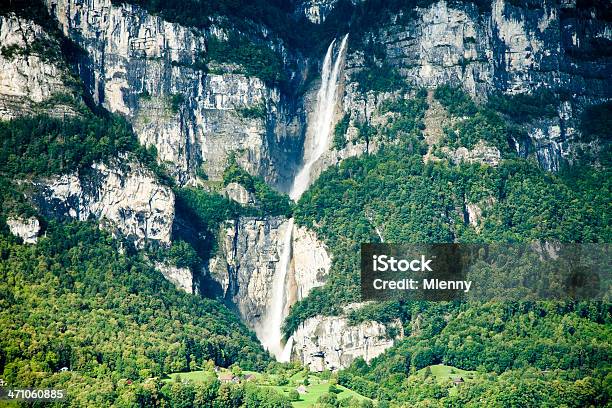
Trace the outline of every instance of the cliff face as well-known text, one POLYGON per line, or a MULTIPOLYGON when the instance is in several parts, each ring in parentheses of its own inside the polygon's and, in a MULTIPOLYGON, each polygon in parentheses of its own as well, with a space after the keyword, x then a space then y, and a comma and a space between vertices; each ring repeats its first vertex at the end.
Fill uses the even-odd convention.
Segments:
POLYGON ((166 279, 172 283, 178 288, 188 293, 194 293, 197 289, 197 287, 194 288, 194 280, 192 271, 188 268, 182 267, 178 267, 174 265, 166 263, 160 262, 156 262, 155 267, 166 279))
MULTIPOLYGON (((361 357, 367 362, 379 355, 394 345, 394 338, 389 335, 388 330, 383 324, 372 321, 366 321, 356 325, 350 325, 345 317, 330 316, 328 317, 313 317, 303 322, 293 335, 293 352, 292 357, 295 361, 299 361, 313 371, 336 370, 348 367, 356 358, 361 357)), ((393 323, 390 327, 401 328, 401 323, 393 323)))
POLYGON ((82 220, 97 219, 106 228, 132 241, 137 247, 141 247, 149 240, 169 245, 174 215, 174 195, 171 188, 160 184, 152 172, 136 162, 116 160, 109 165, 98 162, 84 171, 33 182, 32 200, 45 216, 82 220))
POLYGON ((38 237, 40 230, 40 224, 39 220, 35 217, 30 217, 26 219, 22 217, 11 217, 7 219, 7 224, 11 233, 15 236, 20 237, 24 243, 31 244, 37 243, 38 237))
MULTIPOLYGON (((287 232, 288 219, 281 217, 257 218, 250 217, 244 217, 230 222, 221 230, 218 254, 209 263, 209 272, 212 279, 217 285, 221 295, 235 305, 241 317, 250 327, 255 328, 260 324, 271 304, 274 275, 278 272, 283 249, 283 238, 287 232)), ((314 233, 302 227, 296 227, 293 232, 291 247, 292 255, 285 283, 285 312, 296 301, 305 298, 312 288, 323 285, 331 264, 331 260, 324 245, 316 237, 314 233)))
POLYGON ((296 14, 305 16, 309 21, 316 24, 320 24, 324 22, 327 16, 334 8, 337 4, 339 0, 304 0, 297 5, 296 14))
MULTIPOLYGON (((549 89, 571 97, 558 103, 556 117, 534 121, 529 132, 531 147, 543 168, 553 171, 558 170, 560 162, 571 156, 579 142, 579 133, 576 129, 578 112, 586 105, 611 98, 612 62, 603 44, 612 45, 612 30, 609 22, 595 18, 583 10, 576 9, 576 2, 544 2, 541 7, 519 7, 503 0, 492 1, 490 10, 482 10, 472 3, 448 3, 442 0, 424 8, 419 8, 408 18, 400 12, 373 34, 373 41, 382 45, 387 61, 398 69, 402 76, 414 86, 432 88, 442 84, 460 85, 477 99, 485 99, 490 92, 499 91, 509 94, 530 93, 537 89, 549 89)), ((360 93, 354 75, 364 68, 363 52, 357 50, 348 53, 345 71, 346 90, 341 107, 355 121, 371 121, 382 100, 389 98, 390 94, 360 93)), ((334 155, 340 157, 363 152, 367 146, 357 143, 357 148, 349 143, 350 147, 334 155)))
POLYGON ((0 120, 6 120, 27 114, 45 113, 54 116, 62 117, 66 115, 70 116, 76 114, 70 104, 62 103, 62 98, 75 98, 76 92, 69 84, 73 79, 69 70, 61 57, 60 47, 57 39, 51 36, 39 25, 31 21, 9 14, 0 18, 0 120))
POLYGON ((111 111, 126 115, 130 120, 138 137, 143 144, 156 146, 161 161, 166 162, 173 176, 181 183, 191 182, 200 168, 210 179, 218 179, 226 165, 228 153, 237 152, 238 162, 251 173, 259 175, 273 185, 285 185, 295 166, 299 151, 302 124, 292 104, 276 89, 267 87, 260 79, 231 73, 221 75, 209 74, 201 67, 206 50, 206 38, 212 36, 225 37, 225 31, 213 28, 208 32, 165 21, 160 17, 151 15, 141 8, 126 4, 116 5, 109 0, 46 0, 51 14, 57 17, 64 33, 86 49, 88 56, 80 65, 81 74, 95 101, 111 111), (240 109, 265 107, 264 117, 247 118, 240 114, 240 109))

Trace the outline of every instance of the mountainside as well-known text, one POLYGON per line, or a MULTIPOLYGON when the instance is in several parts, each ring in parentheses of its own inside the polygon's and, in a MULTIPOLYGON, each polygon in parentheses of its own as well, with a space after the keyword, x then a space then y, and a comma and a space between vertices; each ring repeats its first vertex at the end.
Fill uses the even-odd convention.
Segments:
POLYGON ((359 244, 370 242, 412 243, 525 242, 611 242, 612 16, 607 1, 456 0, 252 0, 240 1, 66 0, 8 1, 0 2, 0 226, 1 316, 0 378, 21 387, 64 387, 70 393, 67 406, 265 406, 288 406, 290 397, 275 395, 302 367, 361 395, 341 403, 330 390, 318 406, 368 406, 606 406, 610 400, 610 301, 489 303, 361 302, 359 244), (267 372, 257 386, 210 381, 197 385, 161 381, 168 373, 211 369, 211 364, 240 374, 242 369, 267 372), (472 373, 461 387, 431 375, 437 364, 472 373))

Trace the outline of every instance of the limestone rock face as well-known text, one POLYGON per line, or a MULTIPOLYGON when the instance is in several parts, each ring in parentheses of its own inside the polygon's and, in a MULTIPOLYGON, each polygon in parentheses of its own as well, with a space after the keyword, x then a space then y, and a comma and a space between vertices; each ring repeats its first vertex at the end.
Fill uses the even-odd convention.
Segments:
POLYGON ((271 298, 273 277, 282 252, 282 238, 278 231, 283 224, 284 219, 279 216, 266 219, 260 218, 242 218, 228 223, 227 227, 222 229, 219 240, 219 254, 209 262, 209 269, 212 279, 218 283, 225 298, 233 302, 245 322, 251 327, 255 327, 263 317, 271 298))
POLYGON ((478 231, 480 231, 482 227, 483 211, 489 210, 491 208, 495 205, 496 201, 494 197, 490 196, 490 197, 485 198, 476 203, 472 202, 466 202, 465 205, 464 217, 464 221, 474 227, 478 231))
POLYGON ((189 268, 182 268, 172 265, 165 263, 159 262, 155 262, 155 268, 162 273, 165 278, 172 283, 179 289, 181 289, 188 293, 194 293, 193 282, 193 278, 192 273, 189 268))
POLYGON ((481 139, 472 149, 468 149, 465 147, 461 147, 449 153, 452 160, 456 163, 462 162, 487 164, 493 166, 497 166, 501 159, 501 155, 499 149, 487 145, 481 139))
MULTIPOLYGON (((319 240, 314 232, 304 227, 298 226, 294 229, 293 236, 292 258, 293 274, 295 288, 293 292, 295 300, 301 300, 307 296, 310 290, 323 284, 331 266, 331 258, 324 244, 319 240)), ((292 297, 288 303, 293 304, 292 297)))
POLYGON ((146 241, 155 241, 166 245, 170 243, 172 225, 174 217, 174 195, 170 187, 160 184, 153 173, 136 162, 117 160, 110 164, 96 163, 85 171, 53 177, 48 179, 34 182, 35 193, 32 198, 44 214, 52 217, 71 218, 83 221, 93 218, 99 220, 104 227, 131 240, 138 247, 142 247, 146 241))
MULTIPOLYGON (((588 56, 598 54, 592 44, 611 42, 612 28, 611 23, 587 14, 576 8, 576 2, 544 2, 537 8, 521 7, 504 0, 494 0, 480 8, 471 2, 450 2, 442 0, 418 9, 408 17, 400 13, 381 26, 375 34, 375 41, 383 45, 388 62, 395 66, 406 80, 414 86, 432 89, 443 84, 451 84, 462 87, 477 99, 484 100, 493 90, 509 94, 530 93, 537 89, 549 89, 574 96, 572 100, 559 102, 557 117, 531 124, 529 147, 516 145, 519 153, 524 154, 528 151, 534 153, 543 169, 557 171, 562 160, 569 159, 579 142, 579 132, 575 131, 577 115, 584 106, 612 98, 612 60, 608 55, 588 56)), ((353 121, 375 121, 375 113, 383 100, 390 98, 392 94, 360 93, 353 75, 364 68, 363 52, 356 50, 347 55, 341 111, 349 115, 353 121)), ((349 143, 347 148, 335 153, 338 159, 374 150, 375 146, 349 143)))
POLYGON ((58 41, 47 34, 41 26, 12 14, 0 16, 0 120, 6 120, 27 114, 44 113, 54 116, 75 115, 73 108, 59 100, 58 96, 67 96, 74 97, 75 91, 65 84, 70 77, 70 73, 64 62, 57 56, 61 55, 58 41))
POLYGON ((212 180, 219 179, 231 152, 238 152, 237 160, 247 171, 260 176, 273 185, 284 185, 295 167, 298 154, 290 154, 299 149, 302 124, 278 90, 266 86, 260 79, 237 74, 208 74, 201 66, 208 36, 224 37, 224 31, 216 28, 206 31, 187 27, 166 21, 136 6, 125 4, 114 4, 109 0, 46 0, 50 13, 57 17, 64 33, 86 49, 89 58, 81 66, 82 78, 96 101, 110 111, 123 114, 130 120, 141 143, 155 146, 161 161, 167 162, 174 177, 182 184, 193 182, 197 170, 202 169, 212 180), (265 106, 265 117, 243 117, 239 109, 265 106))
MULTIPOLYGON (((335 370, 348 367, 355 358, 362 357, 367 362, 381 354, 387 349, 393 346, 394 338, 389 338, 386 327, 380 323, 372 321, 367 321, 351 327, 346 318, 337 316, 316 316, 303 322, 293 335, 292 359, 301 362, 312 371, 322 371, 326 369, 335 370)), ((394 323, 395 327, 399 323, 394 323)))
POLYGON ((431 87, 446 83, 461 85, 477 98, 485 97, 493 88, 510 93, 526 93, 540 87, 564 88, 577 94, 594 98, 609 97, 610 91, 606 88, 609 81, 603 73, 610 73, 610 60, 601 61, 595 68, 589 58, 574 58, 578 48, 587 46, 591 38, 610 38, 610 23, 592 18, 584 22, 573 4, 561 5, 555 2, 543 2, 540 8, 519 7, 505 0, 495 0, 480 9, 472 2, 449 2, 441 0, 425 8, 417 9, 416 18, 402 19, 399 15, 379 30, 379 39, 385 44, 387 54, 413 85, 431 87), (588 30, 584 30, 582 24, 588 25, 588 30), (595 71, 587 72, 592 65, 595 71))
POLYGON ((239 183, 233 182, 227 185, 223 190, 223 194, 228 198, 237 202, 243 205, 251 205, 255 203, 255 196, 239 183))
POLYGON ((40 224, 39 220, 35 217, 31 217, 26 219, 19 217, 9 217, 7 220, 7 224, 11 233, 16 236, 22 238, 24 243, 32 244, 37 242, 39 231, 40 233, 40 224))
POLYGON ((324 22, 327 15, 335 6, 338 2, 338 0, 305 0, 300 3, 297 8, 298 14, 302 14, 310 21, 316 24, 320 24, 324 22))
MULTIPOLYGON (((257 327, 271 303, 273 279, 278 270, 283 250, 283 241, 288 223, 287 219, 283 217, 258 218, 254 217, 242 217, 235 221, 228 222, 221 232, 218 255, 210 260, 208 269, 211 277, 220 288, 220 294, 235 305, 246 324, 253 328, 257 327)), ((325 247, 316 237, 314 233, 303 227, 296 227, 293 232, 292 245, 292 258, 285 282, 285 313, 294 302, 307 296, 312 288, 323 285, 331 263, 330 258, 325 247)))

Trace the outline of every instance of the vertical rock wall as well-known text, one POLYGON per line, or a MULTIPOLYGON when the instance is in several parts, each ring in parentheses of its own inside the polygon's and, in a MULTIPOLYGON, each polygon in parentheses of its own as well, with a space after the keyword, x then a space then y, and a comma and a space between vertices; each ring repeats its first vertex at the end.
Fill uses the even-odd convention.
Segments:
POLYGON ((224 36, 223 31, 214 28, 208 32, 171 23, 136 6, 126 4, 116 5, 109 0, 46 0, 49 10, 59 21, 63 32, 86 50, 88 56, 81 64, 81 74, 95 101, 111 111, 126 115, 133 124, 136 133, 143 144, 156 147, 161 161, 165 162, 179 183, 191 183, 199 169, 212 179, 219 179, 231 152, 237 153, 238 161, 250 172, 261 176, 273 185, 283 186, 292 174, 297 154, 291 154, 296 148, 299 152, 302 124, 293 104, 276 89, 270 88, 259 79, 239 74, 209 74, 201 68, 208 35, 224 36), (241 115, 240 108, 265 106, 266 117, 248 118, 241 115))
MULTIPOLYGON (((283 239, 288 220, 282 217, 255 218, 251 217, 243 217, 235 221, 228 221, 226 226, 221 230, 218 254, 209 262, 209 270, 212 280, 217 283, 220 294, 234 305, 245 322, 253 328, 259 324, 271 302, 273 277, 278 267, 283 248, 283 239)), ((287 301, 285 305, 286 311, 296 301, 305 298, 312 288, 323 285, 331 264, 331 260, 324 245, 316 237, 314 233, 303 227, 296 227, 293 234, 292 247, 292 256, 285 286, 287 301)))
POLYGON ((170 244, 172 225, 174 218, 174 195, 170 187, 160 184, 152 172, 136 162, 114 160, 111 164, 98 163, 80 172, 35 181, 32 199, 46 216, 81 220, 98 219, 103 226, 131 240, 138 247, 143 247, 146 241, 153 241, 166 245, 170 244))

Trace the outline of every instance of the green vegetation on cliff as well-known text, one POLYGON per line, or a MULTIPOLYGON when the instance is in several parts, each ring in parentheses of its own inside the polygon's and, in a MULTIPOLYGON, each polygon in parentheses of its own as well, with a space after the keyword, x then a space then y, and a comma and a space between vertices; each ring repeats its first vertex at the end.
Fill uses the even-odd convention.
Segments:
POLYGON ((243 186, 247 191, 253 195, 255 201, 254 208, 244 210, 245 215, 254 215, 281 216, 290 217, 293 210, 291 201, 287 195, 279 193, 270 187, 262 178, 253 176, 237 164, 233 157, 229 163, 223 174, 223 181, 224 187, 233 182, 243 186))
POLYGON ((306 318, 319 314, 336 314, 340 304, 358 300, 359 262, 359 245, 363 242, 379 242, 376 227, 388 242, 525 242, 535 239, 550 239, 565 242, 608 242, 612 239, 610 197, 612 189, 610 170, 574 169, 571 176, 549 174, 526 160, 505 161, 498 168, 476 165, 451 166, 443 162, 424 164, 421 156, 400 147, 387 147, 373 155, 347 159, 338 166, 327 169, 300 200, 294 211, 297 222, 314 229, 330 248, 334 258, 327 284, 313 291, 309 297, 293 306, 285 324, 285 333, 289 334, 306 318), (484 211, 479 230, 470 225, 462 210, 467 203, 479 204, 484 211))
POLYGON ((246 74, 248 76, 255 76, 261 79, 270 86, 286 86, 287 79, 284 72, 282 57, 265 45, 258 45, 239 35, 230 35, 226 41, 221 41, 212 36, 208 42, 208 51, 206 55, 207 60, 219 63, 230 63, 239 64, 241 68, 238 72, 246 74))
POLYGON ((0 168, 3 174, 17 177, 32 176, 44 176, 66 173, 84 168, 98 161, 105 161, 122 153, 134 151, 147 163, 155 163, 155 148, 147 150, 140 146, 130 126, 125 119, 115 116, 102 117, 91 114, 82 117, 62 119, 45 116, 24 117, 0 122, 0 168))

